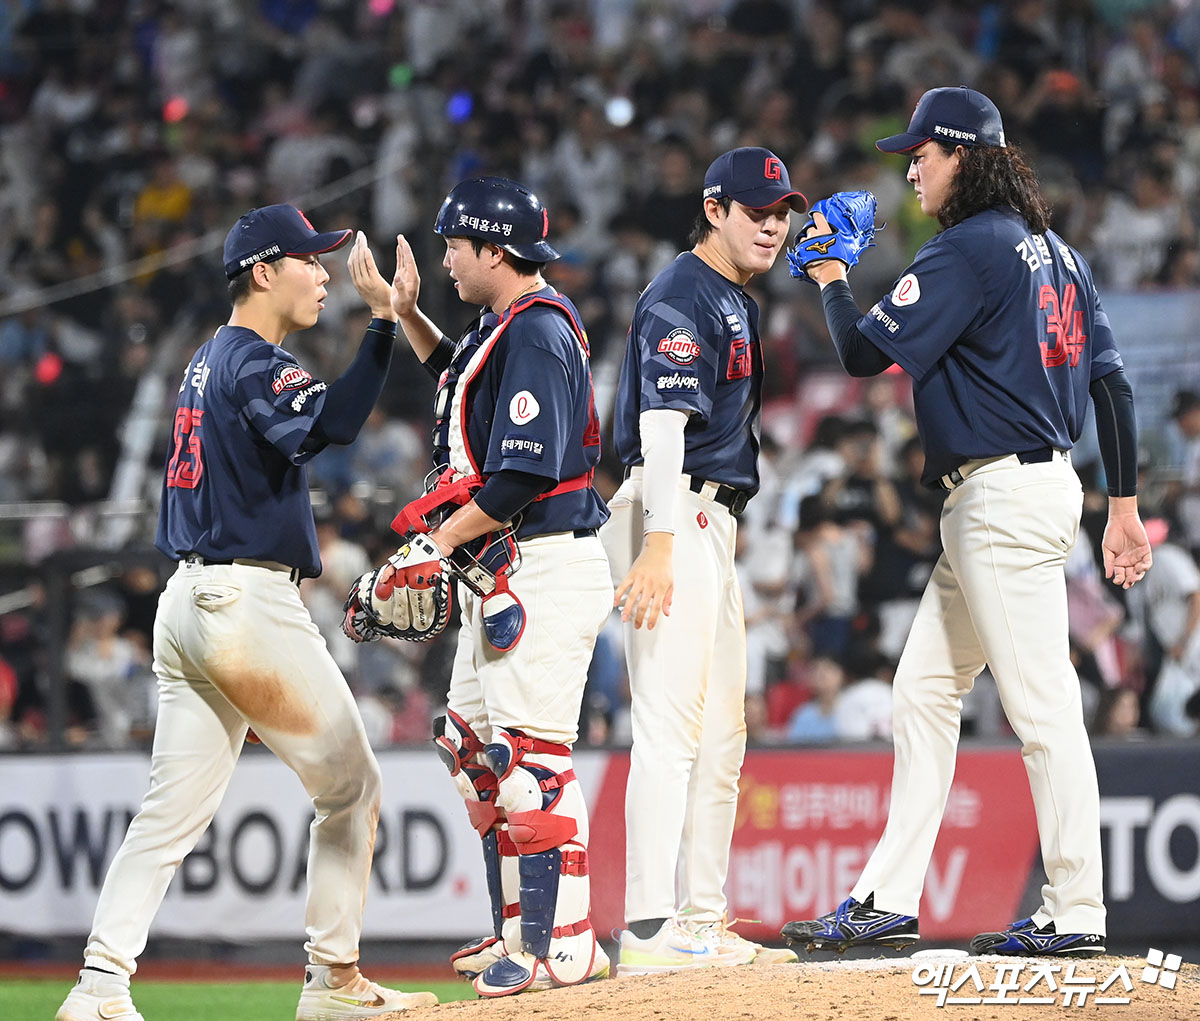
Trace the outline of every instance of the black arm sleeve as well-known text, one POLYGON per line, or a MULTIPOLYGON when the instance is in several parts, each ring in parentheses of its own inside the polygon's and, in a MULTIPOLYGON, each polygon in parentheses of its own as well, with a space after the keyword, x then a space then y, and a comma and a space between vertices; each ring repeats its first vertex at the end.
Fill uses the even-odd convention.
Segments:
POLYGON ((836 280, 822 288, 821 294, 827 325, 843 367, 851 376, 862 377, 876 375, 892 365, 893 361, 856 327, 862 315, 854 299, 848 281, 836 280))
POLYGON ((349 444, 355 439, 381 394, 390 365, 396 332, 396 323, 374 317, 370 322, 355 358, 338 379, 330 383, 323 406, 310 435, 303 445, 306 450, 319 449, 330 443, 349 444))
POLYGON ((1122 368, 1118 369, 1093 381, 1089 389, 1095 413, 1098 443, 1107 481, 1108 495, 1116 498, 1137 495, 1137 428, 1134 410, 1132 388, 1122 368))
POLYGON ((426 360, 421 363, 427 372, 436 380, 446 368, 450 365, 456 344, 443 334, 437 345, 426 360))
POLYGON ((474 497, 475 503, 488 516, 500 522, 508 521, 536 498, 556 484, 554 480, 543 476, 512 470, 502 470, 491 475, 474 497))

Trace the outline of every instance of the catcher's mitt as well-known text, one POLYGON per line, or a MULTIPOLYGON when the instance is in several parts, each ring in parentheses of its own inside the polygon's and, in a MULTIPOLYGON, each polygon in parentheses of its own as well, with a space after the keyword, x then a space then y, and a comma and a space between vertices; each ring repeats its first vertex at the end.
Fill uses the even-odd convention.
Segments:
POLYGON ((344 606, 343 633, 356 642, 373 641, 383 636, 412 641, 425 641, 441 633, 449 622, 451 607, 451 592, 446 563, 437 545, 426 535, 418 533, 408 537, 408 542, 375 571, 366 573, 352 586, 344 606))
POLYGON ((806 270, 813 263, 834 259, 844 262, 848 269, 856 265, 863 251, 872 245, 875 229, 876 197, 868 190, 838 192, 813 204, 810 210, 810 219, 786 254, 792 276, 814 282, 806 270))

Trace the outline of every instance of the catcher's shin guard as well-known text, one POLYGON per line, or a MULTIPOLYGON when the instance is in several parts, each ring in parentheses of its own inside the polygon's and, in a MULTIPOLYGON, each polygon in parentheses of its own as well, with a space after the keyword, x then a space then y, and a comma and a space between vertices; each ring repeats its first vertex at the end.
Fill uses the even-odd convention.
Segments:
POLYGON ((508 952, 521 946, 520 923, 518 853, 509 836, 504 814, 496 802, 498 787, 496 776, 488 766, 481 763, 483 744, 460 716, 448 710, 446 715, 435 719, 433 725, 435 749, 449 770, 457 788, 464 800, 471 823, 481 837, 487 887, 492 914, 493 933, 468 942, 450 955, 450 963, 457 974, 471 980, 508 952))
POLYGON ((589 919, 590 897, 587 850, 588 822, 585 801, 571 766, 570 747, 503 730, 484 752, 498 779, 498 803, 508 819, 509 835, 519 854, 521 957, 534 959, 526 979, 514 987, 509 972, 498 965, 476 978, 475 988, 481 995, 497 996, 547 984, 572 985, 598 976, 597 963, 602 957, 589 919))

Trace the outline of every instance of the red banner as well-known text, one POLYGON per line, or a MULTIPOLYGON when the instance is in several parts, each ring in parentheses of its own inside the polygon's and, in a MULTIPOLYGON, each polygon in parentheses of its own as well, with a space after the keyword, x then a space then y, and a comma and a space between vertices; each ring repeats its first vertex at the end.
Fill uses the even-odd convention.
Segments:
MULTIPOLYGON (((890 752, 756 750, 748 753, 742 772, 740 801, 727 886, 731 918, 755 920, 737 927, 745 935, 762 940, 777 940, 780 927, 789 920, 815 917, 831 909, 848 894, 887 822, 893 757, 890 752)), ((1015 917, 1038 850, 1032 799, 1018 749, 962 750, 926 881, 920 912, 922 938, 964 939, 988 928, 1001 928, 1015 917)), ((628 768, 627 755, 612 755, 593 809, 590 857, 593 888, 593 922, 601 935, 623 926, 624 860, 624 791, 628 768)))

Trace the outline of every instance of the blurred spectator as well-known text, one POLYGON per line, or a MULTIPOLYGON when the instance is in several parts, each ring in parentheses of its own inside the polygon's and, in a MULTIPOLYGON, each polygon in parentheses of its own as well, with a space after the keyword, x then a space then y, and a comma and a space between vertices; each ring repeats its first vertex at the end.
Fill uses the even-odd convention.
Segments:
POLYGON ((808 672, 808 685, 811 691, 811 698, 795 710, 788 722, 786 733, 787 741, 794 743, 831 743, 839 738, 836 722, 836 713, 839 699, 846 681, 845 671, 837 660, 830 656, 816 655, 808 672))
POLYGON ((345 614, 343 607, 351 586, 363 574, 375 566, 361 545, 340 535, 340 524, 331 505, 313 507, 322 573, 318 577, 309 579, 301 585, 301 596, 337 665, 353 688, 358 688, 358 655, 360 647, 342 633, 341 627, 345 614))
POLYGON ((924 457, 919 438, 913 436, 900 450, 900 469, 895 477, 894 492, 900 509, 895 518, 876 534, 871 566, 860 582, 860 596, 876 608, 879 631, 879 651, 891 661, 898 660, 924 590, 941 550, 939 523, 941 507, 946 492, 921 485, 924 457))
MULTIPOLYGON (((693 221, 701 206, 701 179, 698 175, 699 161, 685 140, 677 136, 670 136, 659 142, 655 172, 651 178, 652 184, 637 208, 634 220, 652 239, 668 243, 677 254, 688 249, 687 238, 693 221)), ((757 145, 770 146, 764 141, 755 141, 757 145)))
POLYGON ((802 501, 795 562, 798 579, 798 600, 797 621, 808 631, 814 656, 828 656, 839 660, 844 655, 851 641, 853 622, 859 610, 857 593, 859 577, 869 558, 869 549, 864 543, 862 530, 854 526, 842 527, 818 495, 802 501))
POLYGON ((1200 394, 1190 389, 1176 391, 1172 399, 1167 434, 1168 445, 1165 468, 1169 474, 1168 488, 1165 497, 1166 508, 1180 524, 1176 540, 1191 550, 1194 555, 1200 552, 1200 394))
POLYGON ((67 676, 82 688, 76 706, 81 740, 94 741, 107 748, 124 748, 130 744, 135 721, 143 725, 151 718, 147 699, 153 683, 149 670, 149 659, 145 652, 120 634, 125 609, 116 594, 103 590, 95 590, 81 597, 68 641, 64 662, 67 676))
POLYGON ((1095 711, 1090 731, 1094 737, 1110 737, 1128 739, 1137 739, 1147 737, 1147 732, 1141 726, 1141 714, 1139 692, 1129 685, 1120 685, 1103 691, 1095 711))
POLYGON ((834 710, 835 730, 840 741, 890 740, 892 733, 892 685, 893 665, 880 655, 871 664, 871 672, 850 681, 838 698, 834 710))
POLYGON ((1169 523, 1164 519, 1151 519, 1147 529, 1153 549, 1154 566, 1142 582, 1143 592, 1129 591, 1130 612, 1140 617, 1162 650, 1161 663, 1146 698, 1147 717, 1156 730, 1175 736, 1188 737, 1197 734, 1198 722, 1185 711, 1188 701, 1200 688, 1200 569, 1189 551, 1169 540, 1169 523))
POLYGON ((1162 271, 1172 242, 1193 237, 1191 221, 1184 204, 1176 192, 1170 170, 1165 165, 1142 160, 1132 168, 1129 194, 1113 192, 1107 196, 1099 223, 1095 227, 1093 242, 1097 249, 1095 267, 1099 279, 1114 290, 1131 289, 1153 283, 1162 271))
POLYGON ((1070 638, 1073 644, 1093 659, 1101 687, 1115 687, 1124 680, 1115 636, 1125 617, 1122 606, 1103 577, 1099 566, 1087 541, 1078 541, 1068 555, 1065 567, 1070 638))

